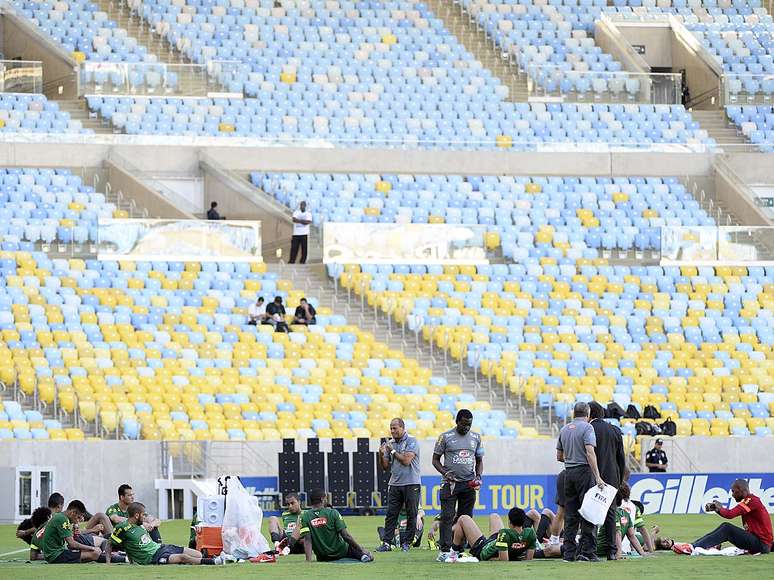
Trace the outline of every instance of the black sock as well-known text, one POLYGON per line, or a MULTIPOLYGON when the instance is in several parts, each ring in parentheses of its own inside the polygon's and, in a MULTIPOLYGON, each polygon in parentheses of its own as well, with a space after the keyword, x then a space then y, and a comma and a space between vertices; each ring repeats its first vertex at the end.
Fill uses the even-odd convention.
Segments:
POLYGON ((271 532, 270 534, 272 542, 278 542, 281 540, 281 536, 279 532, 271 532))
POLYGON ((215 563, 213 558, 202 558, 200 563, 202 564, 200 565, 214 565, 215 563))
POLYGON ((452 544, 452 550, 456 552, 462 552, 463 550, 463 546, 461 545, 452 544))

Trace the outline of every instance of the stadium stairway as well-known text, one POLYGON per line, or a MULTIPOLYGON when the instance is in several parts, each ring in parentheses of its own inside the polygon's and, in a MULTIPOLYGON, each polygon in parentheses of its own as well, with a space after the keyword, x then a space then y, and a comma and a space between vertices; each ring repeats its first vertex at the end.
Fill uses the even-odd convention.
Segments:
POLYGON ((467 50, 472 54, 505 85, 509 88, 509 94, 506 100, 513 102, 526 102, 528 98, 528 90, 526 76, 519 76, 515 67, 507 60, 502 58, 500 50, 487 37, 486 33, 478 28, 474 20, 468 17, 461 9, 457 3, 446 0, 427 0, 426 4, 443 23, 446 29, 450 31, 467 50))
POLYGON ((757 149, 741 134, 737 130, 727 117, 724 110, 714 109, 716 110, 691 110, 691 115, 700 125, 702 129, 706 130, 711 138, 715 139, 721 148, 725 147, 728 152, 732 152, 755 151, 757 149))
POLYGON ((70 99, 68 100, 61 100, 57 101, 61 111, 66 112, 70 114, 71 119, 81 121, 82 126, 93 131, 97 134, 112 134, 113 130, 111 126, 104 125, 102 121, 94 115, 89 112, 86 106, 86 101, 82 99, 70 99))
POLYGON ((269 272, 276 272, 281 279, 290 280, 294 287, 316 297, 320 305, 341 313, 361 328, 372 332, 377 340, 385 343, 391 348, 400 350, 408 357, 417 359, 422 367, 431 369, 434 376, 444 377, 451 383, 459 384, 465 393, 473 394, 477 400, 488 400, 493 410, 504 410, 510 419, 518 419, 524 427, 534 428, 543 436, 551 432, 546 411, 530 407, 519 407, 517 401, 509 395, 505 396, 501 389, 493 382, 491 388, 483 376, 477 378, 471 368, 445 356, 448 351, 432 350, 429 344, 396 321, 389 315, 370 305, 355 295, 349 296, 346 290, 335 285, 333 280, 329 278, 323 264, 269 264, 269 272))
POLYGON ((147 47, 149 53, 155 54, 160 62, 178 64, 189 62, 187 58, 181 53, 162 36, 155 33, 153 27, 140 16, 131 12, 126 0, 95 0, 100 9, 108 14, 108 18, 114 20, 120 28, 126 29, 129 35, 137 39, 139 45, 147 47))

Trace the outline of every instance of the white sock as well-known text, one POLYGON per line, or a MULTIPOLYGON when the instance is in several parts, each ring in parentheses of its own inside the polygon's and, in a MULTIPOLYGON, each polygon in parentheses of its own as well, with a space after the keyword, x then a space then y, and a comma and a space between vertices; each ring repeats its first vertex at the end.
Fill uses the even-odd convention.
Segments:
POLYGON ((558 535, 551 535, 551 536, 548 543, 550 544, 548 545, 557 545, 560 543, 560 539, 558 535))

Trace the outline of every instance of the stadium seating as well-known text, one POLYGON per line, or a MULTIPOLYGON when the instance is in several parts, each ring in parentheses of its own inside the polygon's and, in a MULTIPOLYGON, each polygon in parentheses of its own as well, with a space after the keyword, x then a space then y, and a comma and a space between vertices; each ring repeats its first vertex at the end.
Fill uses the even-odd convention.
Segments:
MULTIPOLYGON (((460 405, 473 408, 488 437, 529 437, 537 434, 514 421, 422 367, 326 309, 318 308, 317 325, 308 328, 291 326, 291 333, 274 333, 271 326, 247 326, 246 311, 257 295, 283 295, 291 313, 302 294, 257 263, 108 262, 50 259, 40 252, 0 252, 0 334, 0 379, 7 387, 15 383, 28 398, 35 394, 50 412, 55 398, 67 421, 77 412, 89 432, 99 423, 98 434, 137 438, 184 440, 254 440, 315 437, 356 437, 381 432, 392 415, 405 416, 413 434, 428 438, 453 425, 453 414, 460 405)), ((40 413, 26 412, 6 395, 0 420, 0 436, 37 437, 64 438, 73 437, 57 423, 41 423, 40 413)))
POLYGON ((487 225, 487 243, 491 249, 501 246, 504 256, 519 260, 530 256, 577 257, 595 257, 600 250, 652 250, 660 247, 660 225, 714 225, 713 221, 676 178, 604 178, 481 176, 466 176, 319 174, 263 174, 255 172, 251 174, 252 182, 290 208, 296 208, 301 200, 306 200, 313 213, 314 223, 318 226, 326 221, 343 222, 391 222, 477 224, 487 225), (541 243, 542 254, 534 254, 541 243))
POLYGON ((41 169, 9 168, 0 170, 0 249, 7 251, 34 248, 35 243, 50 244, 54 242, 83 244, 89 241, 97 243, 97 222, 100 217, 124 217, 125 212, 116 209, 114 204, 106 202, 104 194, 95 192, 93 187, 84 185, 81 178, 65 169, 41 169))
POLYGON ((79 60, 121 62, 156 62, 156 55, 148 54, 146 48, 139 45, 136 39, 128 35, 126 29, 121 28, 93 3, 86 0, 49 1, 43 0, 14 0, 10 3, 21 15, 25 16, 44 33, 50 36, 68 52, 79 53, 79 60))
POLYGON ((0 134, 9 133, 72 133, 89 134, 94 133, 89 129, 84 129, 80 121, 71 119, 69 113, 60 111, 57 102, 48 101, 44 95, 38 94, 18 94, 0 93, 0 134))
POLYGON ((735 123, 740 132, 763 151, 768 152, 774 152, 774 108, 770 106, 730 106, 726 108, 727 116, 735 123))
MULTIPOLYGON (((484 266, 329 266, 329 271, 346 289, 366 297, 370 305, 380 308, 460 361, 539 407, 550 408, 556 417, 564 417, 575 400, 593 399, 640 407, 653 403, 664 416, 674 417, 682 434, 768 434, 774 425, 774 366, 769 361, 774 335, 769 305, 774 305, 774 272, 771 268, 610 266, 601 251, 631 244, 644 248, 657 246, 657 225, 713 225, 713 221, 675 178, 618 178, 614 179, 271 174, 253 173, 252 181, 290 207, 307 198, 318 225, 328 220, 369 221, 428 221, 433 213, 446 222, 483 223, 502 240, 502 251, 517 258, 515 263, 484 266)), ((633 435, 633 423, 623 423, 624 431, 633 435)))
POLYGON ((682 106, 656 105, 652 106, 584 104, 564 105, 556 103, 505 103, 489 105, 474 98, 454 105, 467 111, 453 121, 445 120, 444 107, 437 111, 433 102, 426 106, 407 102, 408 96, 385 103, 381 106, 354 107, 344 115, 331 115, 326 101, 306 102, 288 89, 283 92, 287 99, 278 99, 276 94, 268 93, 256 99, 219 99, 145 98, 93 96, 88 99, 89 107, 127 134, 162 134, 265 138, 293 141, 325 141, 343 146, 376 147, 417 147, 451 149, 529 150, 571 146, 575 149, 601 150, 609 147, 654 148, 705 148, 715 143, 682 106))

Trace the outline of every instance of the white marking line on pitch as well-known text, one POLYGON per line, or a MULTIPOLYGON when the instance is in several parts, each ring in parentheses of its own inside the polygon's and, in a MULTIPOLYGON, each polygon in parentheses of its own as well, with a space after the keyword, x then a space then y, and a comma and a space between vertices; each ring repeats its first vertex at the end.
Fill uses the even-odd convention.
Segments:
POLYGON ((30 549, 28 548, 23 548, 17 550, 1 554, 0 553, 0 558, 28 551, 30 549))

